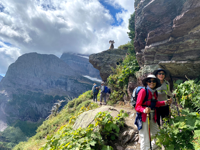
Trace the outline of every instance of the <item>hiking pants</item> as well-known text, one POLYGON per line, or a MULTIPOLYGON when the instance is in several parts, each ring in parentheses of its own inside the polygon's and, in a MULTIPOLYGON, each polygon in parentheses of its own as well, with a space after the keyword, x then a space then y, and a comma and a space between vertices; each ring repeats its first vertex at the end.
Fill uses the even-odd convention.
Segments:
POLYGON ((97 103, 97 97, 98 93, 93 93, 93 101, 95 102, 96 101, 97 103))
POLYGON ((104 102, 106 103, 106 93, 102 92, 100 96, 100 102, 102 102, 102 98, 104 98, 104 102))
MULTIPOLYGON (((139 130, 139 137, 141 142, 140 145, 140 149, 143 150, 150 150, 150 146, 149 133, 148 120, 148 116, 146 119, 146 122, 142 122, 142 128, 143 129, 139 130)), ((150 125, 151 141, 152 149, 154 150, 158 148, 159 147, 155 144, 156 142, 154 138, 152 141, 152 136, 155 136, 159 130, 159 129, 156 122, 153 119, 153 113, 149 113, 151 114, 150 121, 150 125)))

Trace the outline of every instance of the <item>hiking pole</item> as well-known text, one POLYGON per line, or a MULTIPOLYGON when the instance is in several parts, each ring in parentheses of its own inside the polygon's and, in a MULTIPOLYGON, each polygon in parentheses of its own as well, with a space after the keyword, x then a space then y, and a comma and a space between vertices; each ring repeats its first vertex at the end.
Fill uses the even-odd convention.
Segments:
POLYGON ((176 96, 174 95, 176 105, 178 114, 180 116, 178 105, 177 106, 176 96))
POLYGON ((152 150, 151 141, 150 126, 150 114, 148 112, 147 116, 148 118, 148 122, 149 134, 150 146, 150 150, 152 150))

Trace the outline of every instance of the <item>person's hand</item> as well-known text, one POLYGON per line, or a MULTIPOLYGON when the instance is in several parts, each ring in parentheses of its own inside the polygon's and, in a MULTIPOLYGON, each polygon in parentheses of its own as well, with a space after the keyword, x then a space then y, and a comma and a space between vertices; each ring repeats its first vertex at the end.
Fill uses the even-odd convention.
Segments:
POLYGON ((171 105, 172 101, 172 98, 171 98, 167 100, 167 104, 170 105, 171 105))
POLYGON ((145 113, 148 113, 146 114, 150 113, 151 109, 152 108, 146 107, 145 109, 145 113))

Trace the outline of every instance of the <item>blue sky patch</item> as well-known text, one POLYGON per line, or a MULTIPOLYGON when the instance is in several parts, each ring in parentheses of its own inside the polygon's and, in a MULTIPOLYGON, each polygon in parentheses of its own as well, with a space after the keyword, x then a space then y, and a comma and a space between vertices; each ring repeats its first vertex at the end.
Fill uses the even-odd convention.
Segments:
POLYGON ((0 12, 3 12, 5 8, 0 2, 0 12))
POLYGON ((13 45, 7 42, 3 42, 5 45, 6 43, 6 45, 11 47, 13 45))
POLYGON ((122 24, 123 20, 121 19, 118 21, 116 17, 116 14, 121 12, 125 10, 124 9, 119 7, 115 8, 115 7, 106 2, 104 1, 106 0, 99 0, 99 1, 104 7, 105 8, 108 10, 109 10, 110 13, 114 19, 114 22, 110 25, 115 26, 120 26, 122 24))

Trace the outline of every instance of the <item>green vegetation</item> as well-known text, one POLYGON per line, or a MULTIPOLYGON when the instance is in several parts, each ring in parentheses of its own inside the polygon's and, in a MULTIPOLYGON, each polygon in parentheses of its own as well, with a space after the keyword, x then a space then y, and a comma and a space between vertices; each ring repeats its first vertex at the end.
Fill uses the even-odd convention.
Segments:
POLYGON ((56 131, 60 129, 60 127, 66 125, 70 120, 71 119, 72 121, 73 117, 71 116, 76 116, 81 112, 81 108, 84 107, 85 107, 88 109, 93 109, 98 107, 99 106, 95 103, 93 103, 91 102, 92 94, 91 96, 91 91, 87 91, 78 97, 79 98, 74 99, 71 101, 66 105, 63 108, 59 113, 58 115, 54 117, 54 116, 51 117, 47 120, 43 122, 41 126, 38 127, 36 135, 30 138, 29 138, 27 142, 22 142, 18 144, 18 145, 14 147, 14 150, 26 150, 30 149, 33 150, 37 150, 43 146, 47 141, 46 136, 50 137, 55 134, 56 131))
MULTIPOLYGON (((100 112, 96 115, 95 120, 95 125, 93 124, 89 125, 88 127, 83 129, 81 128, 74 130, 71 126, 74 122, 75 121, 74 117, 71 118, 74 118, 70 120, 74 120, 69 122, 69 124, 63 126, 57 131, 55 135, 51 136, 46 139, 48 140, 46 144, 41 150, 49 150, 47 149, 55 150, 70 149, 74 150, 78 149, 82 149, 93 150, 91 149, 100 150, 114 150, 111 146, 107 145, 117 137, 120 130, 120 127, 122 127, 124 123, 124 117, 128 115, 126 114, 121 111, 117 118, 113 118, 109 113, 105 112, 100 112)), ((85 108, 83 106, 81 110, 85 108)))
POLYGON ((129 27, 130 32, 128 32, 129 37, 131 40, 132 45, 133 44, 135 36, 135 11, 132 15, 131 13, 131 16, 129 20, 129 24, 128 29, 129 27))
MULTIPOLYGON (((42 93, 38 92, 32 92, 30 91, 26 94, 15 94, 13 95, 13 99, 9 101, 10 106, 16 107, 17 105, 19 108, 19 114, 17 114, 11 111, 9 115, 13 117, 21 118, 25 118, 25 117, 30 119, 31 120, 38 121, 40 118, 41 114, 35 109, 33 107, 31 104, 31 103, 38 104, 44 104, 44 105, 48 103, 52 104, 58 100, 59 100, 65 99, 65 96, 61 96, 55 95, 57 96, 46 95, 42 93)), ((10 124, 12 124, 13 123, 11 119, 10 122, 11 120, 10 124)))
POLYGON ((160 131, 160 132, 157 136, 157 143, 160 147, 163 144, 166 148, 164 149, 169 150, 175 149, 184 150, 194 150, 192 149, 199 150, 200 148, 200 96, 200 87, 199 82, 195 82, 194 80, 190 80, 184 82, 177 86, 177 88, 175 91, 178 100, 179 100, 180 104, 182 107, 182 109, 180 109, 181 115, 179 116, 178 117, 177 112, 174 107, 174 109, 172 112, 172 116, 173 116, 169 121, 169 123, 164 125, 164 126, 160 131))
POLYGON ((108 81, 108 85, 112 90, 112 92, 110 96, 111 101, 109 101, 109 104, 113 104, 117 102, 123 100, 123 96, 128 93, 126 91, 129 79, 130 76, 134 76, 135 72, 139 70, 139 66, 135 57, 135 55, 127 55, 125 59, 124 60, 121 65, 118 65, 116 69, 113 69, 113 74, 109 76, 108 81))

